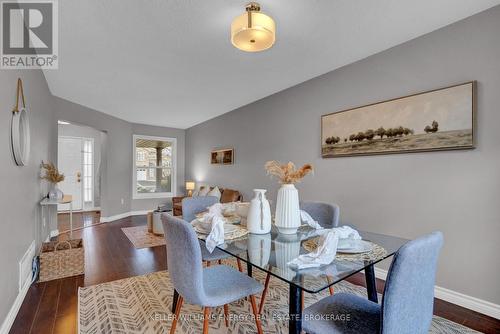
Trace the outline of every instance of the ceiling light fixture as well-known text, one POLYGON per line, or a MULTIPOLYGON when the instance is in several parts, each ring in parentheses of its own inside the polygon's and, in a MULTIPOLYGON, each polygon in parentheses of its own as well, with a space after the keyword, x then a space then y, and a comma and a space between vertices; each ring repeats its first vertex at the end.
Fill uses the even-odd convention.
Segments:
POLYGON ((243 14, 234 19, 231 25, 231 41, 234 46, 242 51, 253 52, 263 51, 272 47, 275 42, 275 23, 272 18, 260 12, 260 5, 254 1, 246 5, 246 13, 243 14))

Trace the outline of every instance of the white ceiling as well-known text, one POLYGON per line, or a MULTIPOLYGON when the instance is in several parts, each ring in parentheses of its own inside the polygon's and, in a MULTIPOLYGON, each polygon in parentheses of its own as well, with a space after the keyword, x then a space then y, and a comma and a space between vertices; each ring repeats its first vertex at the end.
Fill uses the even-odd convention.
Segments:
POLYGON ((499 4, 498 0, 261 0, 262 10, 274 18, 277 25, 277 43, 270 50, 259 53, 245 53, 234 48, 229 41, 230 24, 233 18, 242 13, 247 1, 230 0, 151 0, 147 1, 127 0, 59 0, 59 70, 44 71, 51 91, 55 95, 131 122, 183 128, 189 127, 312 78, 394 46, 499 4))

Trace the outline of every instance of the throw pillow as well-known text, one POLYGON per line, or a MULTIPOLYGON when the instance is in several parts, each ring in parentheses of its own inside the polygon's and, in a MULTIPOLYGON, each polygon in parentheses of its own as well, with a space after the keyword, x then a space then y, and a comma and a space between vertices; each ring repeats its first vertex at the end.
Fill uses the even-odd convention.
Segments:
POLYGON ((205 196, 210 192, 210 188, 207 186, 203 187, 201 187, 199 191, 198 196, 205 196))
POLYGON ((221 193, 217 185, 216 187, 212 189, 212 190, 207 193, 207 196, 212 196, 217 197, 220 202, 221 194, 221 193))

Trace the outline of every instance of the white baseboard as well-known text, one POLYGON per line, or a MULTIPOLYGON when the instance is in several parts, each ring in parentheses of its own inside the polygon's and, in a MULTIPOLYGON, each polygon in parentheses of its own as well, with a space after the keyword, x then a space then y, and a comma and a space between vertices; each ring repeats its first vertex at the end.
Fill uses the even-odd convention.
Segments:
MULTIPOLYGON (((436 285, 434 291, 435 297, 437 298, 451 303, 489 316, 500 320, 500 305, 474 297, 467 295, 448 289, 441 287, 436 285)), ((385 281, 387 276, 387 272, 386 270, 375 267, 375 277, 385 281)))
POLYGON ((132 216, 142 215, 146 215, 147 213, 153 211, 151 210, 144 210, 140 211, 131 211, 123 213, 116 215, 105 217, 100 216, 100 222, 103 223, 109 222, 125 218, 132 216))
MULTIPOLYGON (((0 328, 0 334, 8 334, 15 319, 30 286, 32 278, 31 275, 28 275, 20 287, 19 292, 14 302, 9 311, 0 328)), ((31 254, 34 254, 35 248, 35 241, 33 241, 24 256, 30 256, 32 260, 31 254)))

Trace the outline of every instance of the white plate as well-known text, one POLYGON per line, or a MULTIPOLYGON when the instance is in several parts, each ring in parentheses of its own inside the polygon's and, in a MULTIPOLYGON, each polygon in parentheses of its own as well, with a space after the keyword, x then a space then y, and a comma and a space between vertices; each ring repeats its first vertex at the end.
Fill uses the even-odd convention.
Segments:
POLYGON ((373 249, 373 245, 369 242, 364 240, 354 240, 350 242, 350 248, 339 248, 336 250, 340 253, 353 254, 363 253, 371 251, 373 249))

